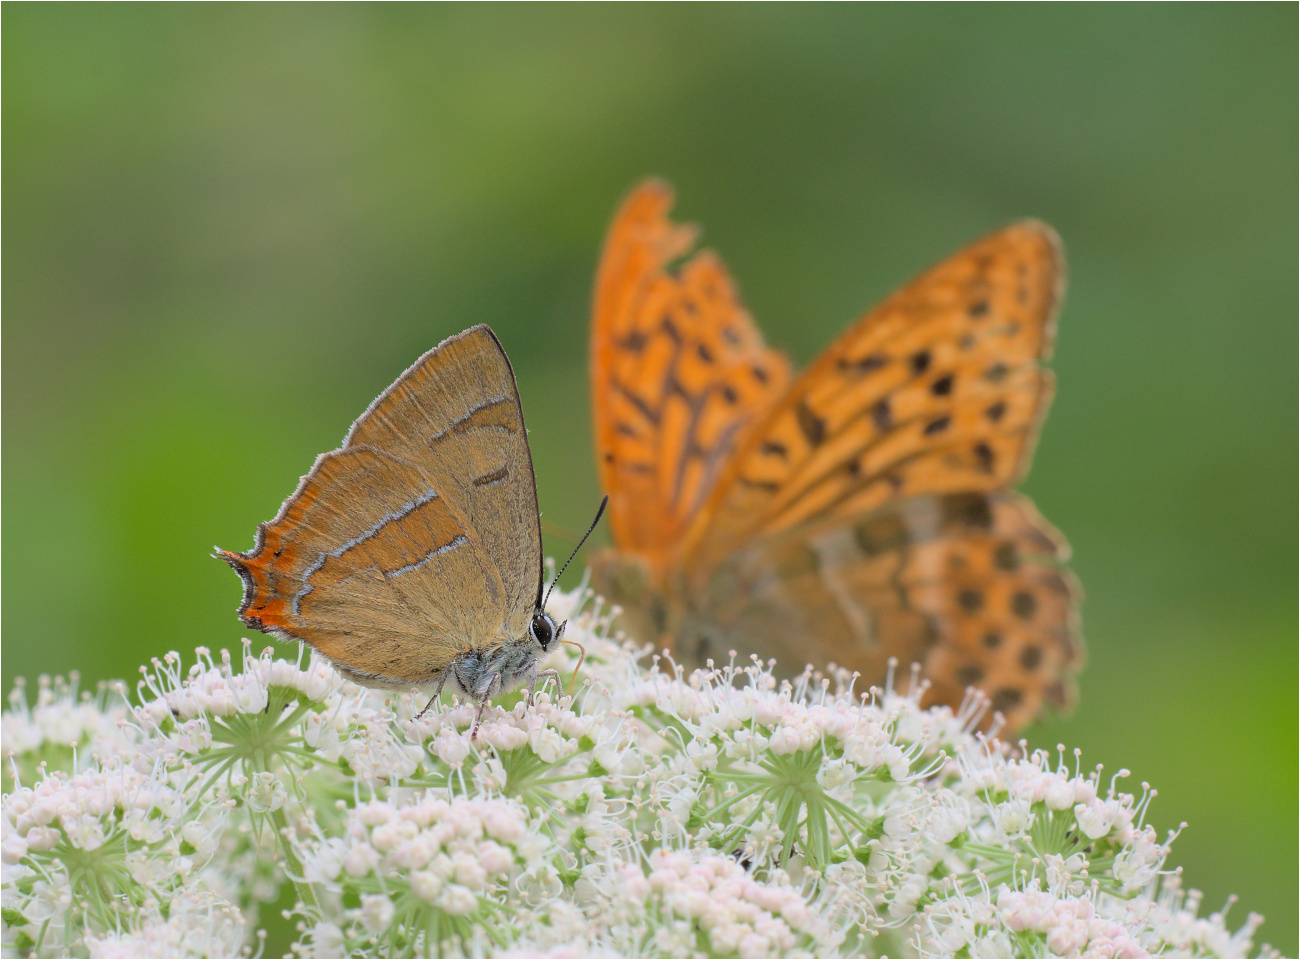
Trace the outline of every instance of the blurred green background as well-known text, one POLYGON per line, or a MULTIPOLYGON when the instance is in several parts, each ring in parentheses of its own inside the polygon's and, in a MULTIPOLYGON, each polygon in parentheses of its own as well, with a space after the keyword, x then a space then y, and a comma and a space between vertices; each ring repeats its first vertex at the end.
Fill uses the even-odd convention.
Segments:
POLYGON ((1290 954, 1297 950, 1296 6, 611 6, 9 5, 3 13, 3 177, 4 679, 79 668, 86 678, 128 677, 153 653, 239 643, 237 578, 207 555, 213 543, 244 550, 319 452, 335 447, 366 403, 424 350, 473 323, 490 322, 506 344, 519 376, 547 520, 581 530, 597 501, 585 375, 588 296, 599 240, 618 200, 637 178, 655 172, 677 184, 680 215, 697 220, 728 261, 768 339, 805 363, 859 312, 942 255, 1013 218, 1034 214, 1056 225, 1067 245, 1072 276, 1056 354, 1060 390, 1026 489, 1074 544, 1091 655, 1076 715, 1031 732, 1035 744, 1081 746, 1086 763, 1128 768, 1161 791, 1151 813, 1159 829, 1189 821, 1172 858, 1215 909, 1231 891, 1269 918, 1262 936, 1290 954))

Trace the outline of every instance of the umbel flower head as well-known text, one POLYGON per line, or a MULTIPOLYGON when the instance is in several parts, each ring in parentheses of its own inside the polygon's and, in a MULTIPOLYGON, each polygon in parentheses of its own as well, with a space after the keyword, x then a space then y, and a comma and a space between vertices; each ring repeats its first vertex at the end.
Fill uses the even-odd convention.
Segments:
POLYGON ((919 683, 862 691, 840 672, 781 681, 759 662, 694 672, 667 669, 619 634, 586 590, 551 600, 588 653, 575 695, 549 688, 530 708, 517 694, 489 707, 476 740, 469 739, 476 706, 451 699, 416 720, 422 698, 360 689, 314 657, 197 652, 188 667, 173 653, 145 668, 134 699, 107 687, 90 697, 71 683, 42 681, 33 707, 19 686, 4 714, 3 943, 8 955, 228 956, 262 951, 263 925, 287 916, 298 956, 1245 956, 1262 919, 1253 913, 1233 931, 1222 912, 1204 916, 1167 861, 1177 831, 1161 834, 1147 821, 1155 790, 1124 791, 1128 771, 1083 770, 1077 753, 1029 751, 975 733, 981 707, 921 709, 919 683))

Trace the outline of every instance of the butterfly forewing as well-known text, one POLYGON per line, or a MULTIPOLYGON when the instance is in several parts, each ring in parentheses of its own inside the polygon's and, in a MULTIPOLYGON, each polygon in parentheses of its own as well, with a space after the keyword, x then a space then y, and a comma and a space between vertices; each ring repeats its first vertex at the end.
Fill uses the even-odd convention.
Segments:
POLYGON ((1022 475, 1052 388, 1051 374, 1039 364, 1050 352, 1053 320, 1063 277, 1058 241, 1050 228, 1029 220, 997 232, 938 265, 892 295, 832 344, 769 412, 734 459, 692 533, 709 559, 721 557, 756 532, 770 532, 835 516, 855 516, 896 499, 916 494, 1005 489, 1022 475))
POLYGON ((640 186, 627 198, 610 229, 597 277, 592 338, 593 397, 598 464, 603 485, 610 493, 610 523, 617 543, 638 553, 659 571, 669 564, 687 525, 708 496, 750 423, 780 395, 788 382, 788 364, 780 354, 766 348, 721 262, 707 250, 676 266, 674 262, 691 251, 695 229, 671 223, 666 216, 673 200, 670 188, 653 180, 640 186))
POLYGON ((523 636, 536 603, 541 567, 541 545, 532 468, 513 375, 499 343, 487 327, 477 327, 441 343, 402 375, 355 423, 342 449, 322 455, 274 520, 259 527, 257 546, 247 554, 220 553, 245 579, 245 598, 239 614, 250 626, 312 644, 351 676, 369 684, 400 686, 428 682, 460 651, 523 636))
POLYGON ((478 535, 505 588, 503 632, 515 638, 524 635, 537 601, 542 573, 542 549, 534 472, 515 379, 504 350, 490 329, 479 325, 445 342, 415 365, 376 400, 350 431, 344 448, 373 445, 416 466, 448 500, 457 505, 478 535))

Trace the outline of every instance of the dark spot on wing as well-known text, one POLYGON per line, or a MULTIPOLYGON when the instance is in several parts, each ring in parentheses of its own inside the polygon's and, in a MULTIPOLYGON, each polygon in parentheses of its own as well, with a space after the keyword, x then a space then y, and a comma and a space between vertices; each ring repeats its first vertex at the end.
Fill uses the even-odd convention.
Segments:
POLYGON ((963 666, 956 671, 955 677, 958 683, 964 687, 976 685, 982 681, 985 675, 983 669, 976 665, 972 664, 968 664, 963 666))
POLYGON ((954 376, 950 374, 935 380, 931 385, 931 393, 936 396, 947 396, 951 394, 953 388, 954 376))
POLYGON ((722 388, 721 393, 725 401, 730 405, 734 405, 738 402, 739 398, 735 390, 729 385, 724 385, 722 388))
POLYGON ((936 646, 942 639, 941 633, 935 621, 931 618, 927 618, 924 623, 924 634, 922 638, 923 645, 927 648, 936 646))
POLYGON ((931 353, 927 350, 922 350, 915 354, 910 359, 910 364, 913 373, 919 375, 923 373, 929 368, 931 361, 931 353))
POLYGON ((947 416, 941 416, 928 423, 924 428, 923 433, 927 436, 931 436, 939 433, 947 429, 951 422, 951 418, 947 416))
POLYGON ((982 639, 983 645, 989 649, 995 649, 1000 646, 1003 640, 1002 636, 995 632, 989 632, 984 635, 982 639))
POLYGON ((682 345, 683 339, 681 334, 669 315, 665 314, 661 319, 660 327, 667 336, 678 346, 682 345))
POLYGON ((616 346, 634 353, 638 353, 642 351, 647 344, 648 340, 644 332, 638 329, 632 329, 623 340, 616 341, 616 346))
POLYGON ((760 447, 760 451, 765 454, 774 455, 779 456, 784 459, 788 457, 788 451, 785 445, 776 440, 765 440, 760 447))
POLYGON ((509 469, 508 465, 502 465, 501 467, 484 475, 473 478, 471 482, 475 486, 480 487, 493 484, 509 477, 509 469))
POLYGON ((985 412, 986 417, 993 423, 999 422, 1005 414, 1007 409, 1005 401, 999 401, 990 405, 985 412))
POLYGON ((882 368, 889 363, 889 357, 879 353, 873 353, 860 358, 840 357, 837 362, 838 367, 843 371, 861 374, 866 374, 882 368))
POLYGON ((993 451, 986 442, 979 442, 974 446, 973 451, 979 467, 984 473, 992 473, 995 460, 995 456, 993 451))
POLYGON ((980 529, 989 529, 992 524, 992 515, 987 495, 980 493, 947 494, 942 500, 942 510, 945 523, 957 523, 980 529))
POLYGON ((712 364, 714 361, 714 355, 704 343, 699 343, 695 351, 703 363, 712 364))
POLYGON ((898 515, 886 515, 864 521, 856 526, 854 530, 855 538, 859 546, 868 557, 905 547, 909 541, 909 535, 906 525, 898 515))
POLYGON ((892 425, 892 419, 889 401, 887 397, 882 398, 873 405, 871 413, 873 422, 877 429, 882 432, 888 430, 892 425))
POLYGON ((991 706, 996 711, 1004 713, 1020 705, 1024 696, 1018 688, 1005 687, 998 690, 992 697, 991 706))
POLYGON ((633 407, 652 424, 657 426, 659 422, 659 413, 652 409, 646 401, 621 383, 615 382, 614 386, 633 407))
POLYGON ((985 379, 993 383, 998 383, 1004 380, 1009 372, 1007 366, 1003 363, 999 361, 990 366, 985 372, 985 379))
POLYGON ((968 316, 974 319, 979 319, 989 314, 990 306, 988 299, 980 299, 971 303, 967 309, 968 316))
POLYGON ((1033 594, 1027 591, 1020 591, 1013 596, 1011 606, 1013 613, 1020 618, 1027 621, 1033 618, 1037 609, 1037 601, 1033 594))
POLYGON ((984 604, 984 596, 982 592, 973 588, 964 588, 957 593, 957 601, 960 607, 968 613, 974 613, 980 610, 984 604))
POLYGON ((615 425, 616 433, 628 437, 635 438, 640 435, 635 428, 628 424, 620 421, 615 425))
POLYGON ((770 378, 768 371, 763 367, 755 365, 751 368, 751 372, 754 378, 760 383, 767 383, 770 378))
POLYGON ((796 418, 800 429, 810 446, 817 447, 826 440, 826 425, 824 420, 815 414, 805 401, 800 400, 795 409, 796 418))
POLYGON ((756 480, 740 475, 737 481, 748 488, 763 490, 769 492, 776 492, 781 486, 777 483, 772 481, 756 480))
POLYGON ((1032 672, 1038 668, 1043 658, 1043 653, 1041 648, 1032 645, 1024 647, 1021 651, 1019 658, 1020 664, 1024 670, 1032 672))
POLYGON ((675 372, 670 371, 664 382, 664 395, 668 396, 676 394, 683 398, 689 405, 694 406, 696 399, 685 387, 677 377, 675 372))
POLYGON ((998 569, 1009 572, 1014 571, 1019 568, 1020 558, 1016 546, 1010 542, 1003 542, 993 552, 993 562, 998 569))
POLYGON ((724 326, 721 330, 721 337, 733 346, 740 344, 741 340, 740 336, 734 328, 730 326, 724 326))

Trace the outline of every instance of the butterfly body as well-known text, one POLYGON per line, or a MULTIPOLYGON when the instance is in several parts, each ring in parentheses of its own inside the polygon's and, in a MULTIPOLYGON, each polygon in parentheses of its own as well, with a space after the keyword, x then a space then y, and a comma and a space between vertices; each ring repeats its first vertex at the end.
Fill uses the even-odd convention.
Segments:
POLYGON ((439 683, 449 682, 454 689, 479 702, 490 700, 499 694, 524 684, 535 685, 540 673, 540 666, 550 649, 563 632, 547 614, 538 612, 536 624, 524 639, 509 639, 481 649, 466 648, 458 652, 440 675, 439 683))
POLYGON ((482 706, 504 689, 538 680, 541 660, 562 632, 544 611, 542 547, 533 468, 514 376, 501 345, 489 328, 480 325, 444 341, 426 354, 385 391, 353 425, 340 449, 322 455, 272 521, 259 525, 253 551, 216 551, 240 576, 245 586, 239 615, 246 625, 283 639, 305 642, 329 659, 346 677, 367 686, 393 689, 453 685, 482 706))
POLYGON ((1053 387, 1042 361, 1049 354, 1064 273, 1059 241, 1046 225, 1023 220, 985 238, 907 284, 851 327, 797 378, 781 355, 766 347, 716 255, 706 251, 688 259, 695 232, 668 220, 672 191, 652 180, 632 191, 610 229, 596 283, 592 363, 598 463, 610 501, 615 550, 595 558, 593 584, 625 609, 624 623, 631 635, 661 643, 689 667, 726 658, 729 650, 775 658, 789 671, 832 662, 860 671, 871 683, 883 680, 890 658, 922 664, 936 700, 959 704, 968 686, 980 686, 1012 724, 1023 723, 1043 706, 1067 703, 1081 652, 1075 622, 1076 587, 1064 567, 1065 542, 1012 487, 1024 472, 1053 387))

